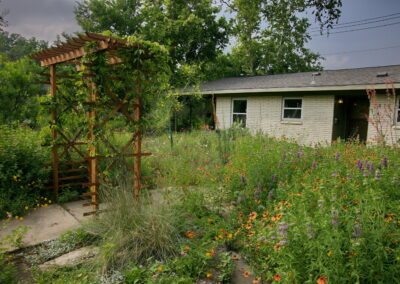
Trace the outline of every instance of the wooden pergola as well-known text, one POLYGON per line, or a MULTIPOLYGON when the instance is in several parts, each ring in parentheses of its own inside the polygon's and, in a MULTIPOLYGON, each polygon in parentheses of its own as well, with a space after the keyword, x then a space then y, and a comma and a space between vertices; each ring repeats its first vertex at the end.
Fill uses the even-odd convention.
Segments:
POLYGON ((53 142, 52 146, 51 163, 47 165, 52 171, 51 187, 57 200, 60 189, 71 187, 82 187, 90 190, 82 195, 91 198, 90 202, 85 203, 84 206, 91 206, 94 211, 83 214, 87 216, 98 212, 100 203, 98 189, 103 180, 99 171, 99 161, 104 160, 106 165, 103 171, 108 171, 120 161, 132 174, 133 192, 138 199, 143 187, 141 169, 141 157, 151 155, 150 153, 143 153, 141 148, 142 134, 139 124, 142 110, 141 97, 142 93, 136 89, 134 96, 130 96, 130 100, 117 94, 113 94, 110 88, 106 88, 102 95, 108 97, 108 104, 100 103, 99 97, 93 77, 89 63, 81 61, 83 57, 89 52, 105 52, 107 56, 107 61, 110 71, 107 80, 110 84, 123 79, 113 76, 113 70, 117 69, 122 60, 116 56, 116 51, 127 46, 127 41, 92 33, 88 33, 69 40, 65 43, 34 54, 30 57, 39 61, 42 67, 49 67, 49 73, 39 74, 48 77, 47 81, 41 83, 50 85, 50 93, 53 99, 63 99, 65 104, 61 107, 53 104, 51 111, 51 134, 53 142), (126 145, 119 149, 103 134, 97 137, 97 129, 105 127, 117 114, 130 124, 137 124, 134 132, 126 145), (87 71, 83 72, 83 76, 88 94, 85 101, 71 101, 71 98, 64 97, 59 88, 72 87, 79 76, 75 74, 56 74, 62 64, 68 67, 63 69, 73 70, 78 73, 82 65, 88 66, 87 71), (69 134, 57 123, 59 118, 67 112, 87 118, 87 125, 79 129, 69 129, 69 134), (100 155, 98 144, 100 140, 103 148, 107 148, 113 154, 100 155), (96 47, 88 51, 85 47, 89 41, 96 47), (79 107, 79 105, 89 106, 89 110, 79 107), (128 158, 133 158, 133 163, 128 162, 128 158))

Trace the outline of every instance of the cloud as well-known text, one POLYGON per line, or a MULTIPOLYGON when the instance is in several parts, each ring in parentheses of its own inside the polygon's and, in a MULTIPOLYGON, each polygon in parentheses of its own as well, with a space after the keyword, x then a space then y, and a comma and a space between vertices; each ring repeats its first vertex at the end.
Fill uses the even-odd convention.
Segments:
POLYGON ((20 34, 28 38, 33 37, 51 42, 55 40, 56 36, 64 32, 70 33, 81 30, 77 23, 73 12, 75 4, 75 0, 4 0, 1 4, 0 8, 9 10, 9 14, 6 17, 8 24, 6 31, 20 34))

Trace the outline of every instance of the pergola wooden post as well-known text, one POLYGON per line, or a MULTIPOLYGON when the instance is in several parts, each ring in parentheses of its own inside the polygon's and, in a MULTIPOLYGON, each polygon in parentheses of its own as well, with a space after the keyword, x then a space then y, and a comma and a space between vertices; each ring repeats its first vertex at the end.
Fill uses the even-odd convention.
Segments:
MULTIPOLYGON (((106 52, 108 64, 112 72, 112 66, 119 64, 123 61, 115 55, 115 49, 127 47, 126 41, 91 33, 86 33, 63 44, 32 55, 31 58, 39 60, 41 65, 50 69, 49 74, 39 74, 48 77, 49 81, 41 83, 50 85, 50 93, 53 99, 62 99, 66 102, 65 106, 53 106, 51 112, 51 135, 53 141, 51 163, 45 166, 50 166, 52 170, 51 186, 47 187, 53 189, 57 201, 61 188, 82 186, 90 189, 81 196, 90 197, 91 201, 82 205, 91 206, 94 211, 83 214, 86 216, 98 213, 100 203, 98 190, 101 183, 99 169, 99 162, 105 160, 112 160, 104 169, 106 173, 122 158, 122 162, 132 173, 133 193, 138 200, 142 188, 147 186, 142 184, 141 157, 151 155, 151 153, 142 153, 142 134, 140 123, 142 113, 141 94, 140 86, 136 89, 135 97, 131 102, 113 93, 105 86, 103 95, 109 100, 107 104, 101 103, 93 77, 91 67, 83 75, 87 84, 88 100, 78 103, 65 96, 59 90, 60 85, 56 80, 76 80, 80 76, 66 75, 57 75, 56 65, 65 64, 80 66, 82 57, 88 52, 84 49, 88 42, 95 43, 95 48, 89 52, 106 52), (130 141, 119 150, 103 135, 96 137, 96 129, 104 127, 117 113, 128 122, 137 125, 130 141), (59 123, 59 117, 69 111, 75 115, 87 116, 88 122, 86 134, 84 128, 68 130, 77 132, 67 133, 59 123), (112 154, 101 155, 97 143, 102 143, 112 154), (89 106, 89 110, 85 113, 78 107, 83 104, 89 106), (128 162, 126 158, 133 158, 133 166, 128 162), (133 115, 129 112, 128 107, 133 111, 133 115), (106 114, 101 118, 99 113, 106 114), (63 140, 61 144, 57 139, 63 140), (82 141, 86 136, 87 140, 82 141)), ((121 78, 109 77, 109 83, 116 80, 121 82, 121 78)), ((74 86, 73 82, 63 84, 63 86, 74 86)))
MULTIPOLYGON (((54 142, 57 140, 57 136, 56 123, 57 115, 55 107, 53 107, 51 111, 51 119, 52 127, 51 131, 53 143, 52 148, 52 159, 51 165, 52 169, 53 187, 54 198, 57 203, 58 201, 59 187, 59 183, 58 176, 59 178, 58 167, 58 145, 54 142)), ((52 97, 56 97, 56 66, 57 65, 53 64, 49 66, 50 70, 50 92, 52 97)))

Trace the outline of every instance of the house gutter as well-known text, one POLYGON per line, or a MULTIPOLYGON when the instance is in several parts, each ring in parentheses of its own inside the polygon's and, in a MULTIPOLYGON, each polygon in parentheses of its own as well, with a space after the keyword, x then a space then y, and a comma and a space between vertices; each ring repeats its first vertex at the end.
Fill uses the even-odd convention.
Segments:
POLYGON ((201 94, 206 95, 211 95, 226 94, 261 93, 267 93, 290 92, 295 92, 330 91, 341 91, 375 89, 389 89, 393 88, 397 89, 400 88, 400 84, 389 84, 367 85, 351 85, 337 86, 315 87, 302 87, 280 88, 272 88, 250 89, 240 89, 224 90, 204 91, 200 91, 201 94))

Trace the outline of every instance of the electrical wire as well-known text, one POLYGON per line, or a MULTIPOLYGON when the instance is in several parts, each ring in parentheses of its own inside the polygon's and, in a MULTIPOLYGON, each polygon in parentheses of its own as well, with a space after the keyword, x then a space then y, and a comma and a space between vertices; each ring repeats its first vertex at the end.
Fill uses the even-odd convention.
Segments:
MULTIPOLYGON (((353 32, 358 31, 366 30, 378 28, 390 26, 400 24, 400 22, 395 22, 393 23, 382 25, 375 26, 362 28, 357 29, 345 30, 346 31, 329 32, 329 35, 333 34, 337 34, 353 32)), ((319 36, 323 36, 326 34, 322 34, 316 33, 314 34, 310 34, 310 36, 314 37, 319 36)))
MULTIPOLYGON (((335 30, 338 29, 342 29, 357 26, 361 26, 370 24, 375 23, 381 22, 385 22, 393 20, 398 19, 400 18, 400 14, 399 16, 395 16, 383 19, 371 21, 364 23, 356 23, 351 25, 341 26, 335 26, 331 29, 335 30)), ((312 32, 316 32, 320 30, 321 29, 317 29, 313 30, 309 30, 312 32)))
MULTIPOLYGON (((334 23, 333 28, 340 26, 352 24, 366 22, 373 20, 389 17, 394 17, 392 16, 400 15, 400 12, 396 13, 381 16, 369 18, 367 18, 360 20, 347 22, 335 24, 334 23)), ((318 30, 321 28, 317 27, 311 27, 310 31, 311 30, 315 30, 314 29, 318 30)))
POLYGON ((366 49, 354 50, 339 52, 334 53, 320 54, 323 56, 338 55, 347 54, 363 52, 375 51, 382 50, 397 48, 400 48, 400 44, 398 45, 391 46, 378 48, 366 49))

